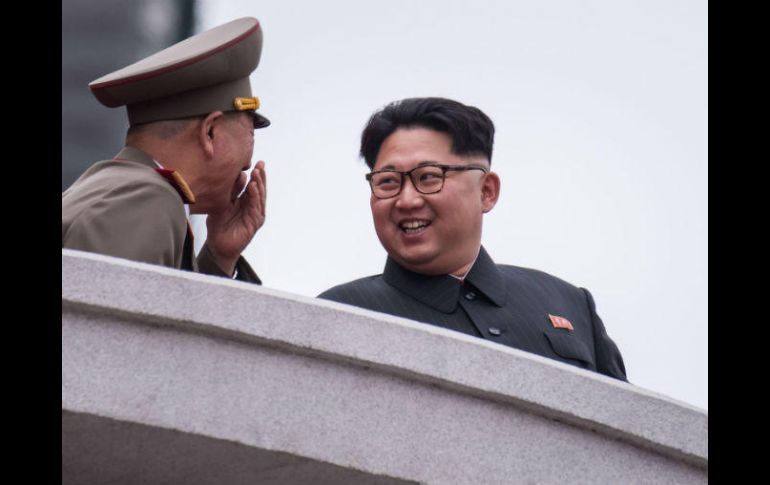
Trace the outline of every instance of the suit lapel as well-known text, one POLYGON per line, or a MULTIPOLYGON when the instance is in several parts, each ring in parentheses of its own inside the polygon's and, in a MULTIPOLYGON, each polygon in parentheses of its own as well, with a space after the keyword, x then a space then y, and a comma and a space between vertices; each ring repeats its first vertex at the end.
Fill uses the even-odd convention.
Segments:
MULTIPOLYGON (((383 274, 383 278, 385 282, 424 304, 443 313, 453 313, 457 307, 459 295, 463 282, 448 275, 431 276, 418 274, 405 269, 388 256, 383 274)), ((465 279, 466 284, 470 284, 487 297, 498 307, 504 306, 506 301, 506 287, 504 277, 482 245, 477 259, 465 279)))
POLYGON ((504 278, 500 270, 482 246, 480 249, 479 255, 469 273, 466 275, 465 282, 470 284, 483 294, 498 307, 503 307, 506 302, 507 290, 504 278))
POLYGON ((424 304, 443 313, 452 313, 456 308, 461 285, 460 281, 447 275, 431 276, 418 274, 404 269, 388 256, 383 274, 383 278, 385 282, 424 304))

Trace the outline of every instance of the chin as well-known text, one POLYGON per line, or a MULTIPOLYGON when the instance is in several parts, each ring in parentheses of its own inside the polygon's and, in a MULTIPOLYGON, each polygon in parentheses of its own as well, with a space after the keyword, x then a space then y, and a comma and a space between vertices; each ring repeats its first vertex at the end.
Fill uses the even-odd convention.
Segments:
POLYGON ((436 263, 436 255, 430 254, 404 254, 402 253, 392 257, 393 259, 405 268, 417 273, 433 275, 438 274, 442 274, 440 269, 436 263))

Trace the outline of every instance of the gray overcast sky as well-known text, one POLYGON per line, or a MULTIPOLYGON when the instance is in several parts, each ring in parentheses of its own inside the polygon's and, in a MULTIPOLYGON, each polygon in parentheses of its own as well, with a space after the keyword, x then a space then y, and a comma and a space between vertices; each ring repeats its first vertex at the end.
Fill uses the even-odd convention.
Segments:
POLYGON ((200 1, 199 31, 242 16, 258 17, 265 33, 262 61, 250 80, 273 126, 256 132, 254 161, 265 159, 268 173, 268 220, 244 253, 268 287, 309 296, 342 282, 381 272, 386 256, 372 227, 364 163, 356 157, 360 132, 370 114, 392 100, 415 96, 446 96, 481 108, 494 120, 497 130, 492 167, 503 178, 499 205, 485 217, 483 243, 497 262, 541 269, 591 291, 608 332, 623 352, 630 382, 703 408, 708 409, 707 134, 707 2, 690 0, 571 0, 519 1, 390 0, 386 2, 340 0, 312 1, 271 0, 263 1, 200 1))

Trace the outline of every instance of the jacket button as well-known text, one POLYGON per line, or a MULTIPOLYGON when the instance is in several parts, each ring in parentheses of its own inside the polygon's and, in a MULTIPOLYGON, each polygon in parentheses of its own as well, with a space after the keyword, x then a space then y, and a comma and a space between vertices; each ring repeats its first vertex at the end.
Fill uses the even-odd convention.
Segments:
POLYGON ((473 291, 467 293, 463 296, 468 300, 474 300, 476 297, 476 295, 473 291))
POLYGON ((500 336, 502 332, 501 331, 499 328, 494 327, 490 327, 489 329, 489 333, 494 336, 500 336))

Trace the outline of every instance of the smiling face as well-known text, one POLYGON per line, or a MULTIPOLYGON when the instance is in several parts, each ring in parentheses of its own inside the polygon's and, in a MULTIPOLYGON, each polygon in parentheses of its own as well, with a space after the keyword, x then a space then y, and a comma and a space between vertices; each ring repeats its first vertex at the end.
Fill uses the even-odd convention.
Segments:
MULTIPOLYGON (((396 197, 379 199, 372 195, 370 201, 374 224, 379 239, 391 258, 408 270, 427 275, 453 274, 464 275, 476 257, 480 248, 483 214, 493 208, 499 195, 499 178, 494 172, 472 171, 448 171, 443 188, 439 193, 425 194, 418 193, 409 179, 405 178, 401 191, 396 197)), ((452 141, 449 135, 431 129, 417 127, 396 129, 381 145, 373 170, 392 169, 405 172, 427 162, 449 165, 478 165, 489 168, 489 161, 483 155, 458 155, 451 152, 452 141)))

